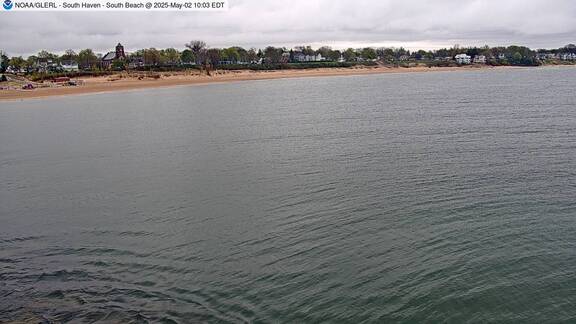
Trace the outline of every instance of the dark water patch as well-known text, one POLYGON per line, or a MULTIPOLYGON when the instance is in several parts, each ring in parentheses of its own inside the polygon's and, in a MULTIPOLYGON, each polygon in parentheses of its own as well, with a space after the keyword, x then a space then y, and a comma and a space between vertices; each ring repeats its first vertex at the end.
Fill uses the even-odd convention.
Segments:
POLYGON ((92 280, 91 276, 88 272, 79 270, 59 270, 54 272, 46 273, 42 273, 38 275, 34 275, 37 279, 37 281, 83 281, 92 280))
POLYGON ((12 238, 0 239, 0 243, 19 243, 29 241, 36 241, 42 239, 42 237, 40 236, 25 236, 23 237, 18 237, 12 238))

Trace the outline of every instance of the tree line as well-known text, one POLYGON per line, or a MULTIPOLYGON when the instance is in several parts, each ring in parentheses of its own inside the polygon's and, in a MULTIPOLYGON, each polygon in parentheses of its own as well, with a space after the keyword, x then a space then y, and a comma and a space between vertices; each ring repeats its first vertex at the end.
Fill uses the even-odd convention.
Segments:
MULTIPOLYGON (((321 55, 324 61, 335 62, 377 61, 390 64, 405 60, 430 61, 451 58, 458 54, 464 53, 473 57, 482 55, 488 58, 488 64, 501 65, 538 65, 537 53, 576 53, 576 45, 570 44, 560 48, 547 50, 543 49, 535 50, 522 46, 494 47, 461 47, 457 45, 450 48, 410 51, 403 48, 349 48, 340 50, 325 46, 315 49, 310 46, 297 46, 291 49, 269 46, 262 49, 252 48, 248 49, 238 46, 223 48, 210 48, 204 41, 195 40, 185 44, 184 49, 169 48, 163 49, 150 48, 137 50, 127 55, 126 61, 115 62, 114 69, 125 69, 128 62, 138 62, 147 66, 170 66, 184 64, 204 65, 217 66, 223 64, 253 64, 257 63, 278 64, 294 60, 294 54, 299 53, 306 55, 321 55)), ((97 54, 91 49, 83 49, 78 52, 69 49, 60 55, 43 50, 35 55, 31 55, 26 58, 20 56, 8 57, 5 53, 0 52, 1 63, 0 72, 5 72, 9 66, 17 70, 33 70, 41 61, 51 61, 55 64, 63 64, 72 63, 77 64, 82 69, 100 69, 101 65, 102 54, 97 54)))

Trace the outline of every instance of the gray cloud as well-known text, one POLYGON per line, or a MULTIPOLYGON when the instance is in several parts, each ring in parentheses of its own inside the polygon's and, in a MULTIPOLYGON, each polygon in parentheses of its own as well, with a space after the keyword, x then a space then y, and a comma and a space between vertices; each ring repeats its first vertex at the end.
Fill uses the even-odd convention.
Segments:
POLYGON ((183 47, 184 43, 192 39, 202 39, 212 46, 240 45, 247 47, 261 47, 266 45, 287 46, 306 44, 317 46, 324 44, 336 47, 381 46, 402 46, 410 48, 438 48, 455 44, 468 45, 504 45, 512 43, 534 47, 555 47, 576 42, 576 0, 529 1, 525 0, 356 0, 352 1, 320 0, 265 1, 261 0, 229 0, 230 8, 227 12, 145 12, 98 12, 94 13, 64 12, 53 13, 41 12, 0 12, 0 48, 12 55, 34 53, 42 49, 58 52, 68 48, 76 49, 89 48, 102 52, 110 49, 120 41, 130 50, 146 47, 183 47))

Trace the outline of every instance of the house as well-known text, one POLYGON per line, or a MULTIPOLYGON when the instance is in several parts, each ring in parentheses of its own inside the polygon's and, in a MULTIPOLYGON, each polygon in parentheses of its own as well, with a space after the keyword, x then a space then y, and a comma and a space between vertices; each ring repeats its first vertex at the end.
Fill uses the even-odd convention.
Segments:
POLYGON ((540 60, 549 60, 556 59, 560 58, 560 55, 559 55, 552 53, 537 53, 536 57, 540 60))
POLYGON ((473 62, 479 64, 486 64, 486 56, 482 55, 476 55, 474 58, 473 62))
POLYGON ((455 59, 458 64, 470 64, 471 62, 472 57, 466 54, 459 54, 455 56, 455 59))
POLYGON ((38 59, 38 60, 36 64, 38 72, 46 72, 53 71, 57 69, 57 64, 52 59, 42 58, 38 59))
MULTIPOLYGON (((26 73, 26 69, 22 68, 19 69, 13 66, 8 66, 6 70, 7 73, 17 74, 22 73, 26 73)), ((1 61, 0 63, 1 65, 1 61)))
POLYGON ((503 53, 502 53, 498 55, 498 59, 501 60, 505 60, 507 58, 505 54, 503 53))
POLYGON ((103 68, 109 68, 115 60, 124 60, 127 58, 126 57, 123 46, 119 43, 118 43, 115 49, 116 50, 112 52, 108 52, 102 59, 102 64, 103 68))
POLYGON ((572 53, 564 53, 560 55, 560 59, 565 61, 569 61, 576 60, 576 54, 572 53))
POLYGON ((294 52, 292 56, 292 60, 295 62, 305 62, 306 60, 306 55, 301 52, 294 52))
POLYGON ((301 52, 293 52, 292 56, 292 60, 295 62, 314 62, 321 61, 325 60, 319 52, 317 55, 313 55, 305 54, 301 52))
POLYGON ((142 57, 130 57, 128 65, 128 67, 132 69, 142 67, 146 66, 145 65, 144 58, 142 57))
POLYGON ((75 72, 79 71, 79 68, 78 63, 77 63, 73 61, 65 61, 64 63, 63 61, 60 67, 63 71, 68 72, 75 72))

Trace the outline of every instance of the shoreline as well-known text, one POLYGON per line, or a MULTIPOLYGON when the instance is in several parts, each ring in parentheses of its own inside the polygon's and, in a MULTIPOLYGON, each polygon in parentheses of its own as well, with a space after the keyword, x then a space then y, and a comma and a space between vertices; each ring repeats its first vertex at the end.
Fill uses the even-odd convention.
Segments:
POLYGON ((112 76, 79 78, 83 84, 79 86, 66 86, 39 88, 31 90, 0 90, 0 101, 13 101, 29 99, 38 99, 50 97, 117 92, 181 86, 204 85, 218 83, 226 83, 244 81, 314 77, 345 76, 368 75, 392 73, 414 73, 493 70, 510 69, 525 69, 531 67, 522 67, 504 66, 500 67, 484 66, 466 66, 462 67, 412 67, 408 68, 400 67, 374 67, 352 68, 326 68, 299 70, 284 70, 262 71, 239 70, 225 71, 215 71, 212 76, 177 72, 160 72, 164 76, 158 79, 143 79, 120 72, 117 77, 112 76))

